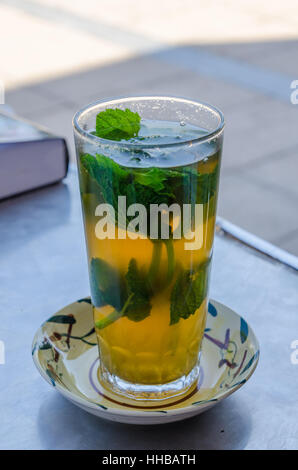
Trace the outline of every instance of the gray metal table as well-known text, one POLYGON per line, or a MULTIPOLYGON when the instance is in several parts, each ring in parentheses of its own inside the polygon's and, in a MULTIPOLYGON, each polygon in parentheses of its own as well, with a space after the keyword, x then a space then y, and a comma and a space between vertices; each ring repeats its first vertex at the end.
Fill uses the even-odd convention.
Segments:
MULTIPOLYGON (((298 449, 298 366, 291 363, 291 343, 298 338, 298 278, 297 271, 274 259, 246 246, 234 237, 226 233, 226 222, 220 222, 224 229, 216 236, 211 295, 245 316, 257 334, 261 347, 261 355, 258 368, 247 384, 236 393, 204 414, 181 423, 161 426, 131 426, 103 421, 77 408, 48 386, 39 375, 31 360, 31 342, 35 331, 44 320, 63 306, 89 293, 78 187, 75 173, 72 171, 64 183, 0 203, 1 285, 0 340, 5 342, 5 365, 0 365, 0 449, 248 449, 298 449)), ((277 255, 283 257, 286 262, 298 261, 277 250, 277 255)), ((245 239, 248 243, 251 239, 246 233, 233 229, 245 239)), ((263 243, 261 248, 273 253, 273 248, 263 243)))

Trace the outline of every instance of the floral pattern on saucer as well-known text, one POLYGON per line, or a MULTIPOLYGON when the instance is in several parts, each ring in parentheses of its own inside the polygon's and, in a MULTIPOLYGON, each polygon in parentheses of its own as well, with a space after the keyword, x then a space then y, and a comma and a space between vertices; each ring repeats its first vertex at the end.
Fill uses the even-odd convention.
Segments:
POLYGON ((201 367, 198 385, 182 397, 176 397, 166 401, 149 405, 145 402, 127 399, 108 392, 100 385, 97 375, 99 361, 95 330, 93 326, 92 306, 89 298, 85 298, 67 306, 46 321, 39 329, 34 338, 32 352, 34 362, 43 377, 68 399, 85 410, 103 418, 119 422, 145 424, 156 424, 181 420, 201 413, 240 388, 249 378, 257 366, 259 355, 258 342, 252 330, 244 319, 227 307, 211 299, 209 304, 207 321, 202 348, 201 367))

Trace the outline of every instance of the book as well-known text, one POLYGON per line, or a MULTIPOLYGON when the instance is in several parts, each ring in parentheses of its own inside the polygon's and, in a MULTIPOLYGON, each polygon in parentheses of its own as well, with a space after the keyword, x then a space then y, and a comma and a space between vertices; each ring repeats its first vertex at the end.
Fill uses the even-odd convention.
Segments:
POLYGON ((6 198, 48 185, 61 181, 67 175, 69 160, 69 154, 66 142, 63 137, 56 136, 39 126, 30 122, 15 116, 4 110, 0 110, 0 199, 6 198))

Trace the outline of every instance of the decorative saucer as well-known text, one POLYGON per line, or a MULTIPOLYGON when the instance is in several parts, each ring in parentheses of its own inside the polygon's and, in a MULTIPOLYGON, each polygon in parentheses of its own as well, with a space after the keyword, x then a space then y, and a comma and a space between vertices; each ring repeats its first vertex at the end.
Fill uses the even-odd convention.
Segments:
POLYGON ((43 323, 36 333, 33 342, 32 354, 35 365, 44 379, 74 404, 99 417, 118 422, 134 424, 158 424, 177 421, 202 413, 241 387, 249 378, 257 366, 259 355, 259 346, 255 334, 242 317, 224 305, 213 300, 209 302, 207 321, 202 348, 200 375, 197 386, 189 391, 186 395, 150 405, 146 402, 130 400, 108 392, 100 385, 97 374, 99 362, 90 298, 85 298, 67 306, 43 323))

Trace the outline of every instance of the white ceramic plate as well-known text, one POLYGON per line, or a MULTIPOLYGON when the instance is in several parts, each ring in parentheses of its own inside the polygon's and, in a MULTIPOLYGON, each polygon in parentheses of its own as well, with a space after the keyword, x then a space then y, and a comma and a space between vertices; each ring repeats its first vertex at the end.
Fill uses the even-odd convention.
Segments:
POLYGON ((89 298, 85 298, 67 306, 45 322, 35 334, 32 352, 34 362, 43 378, 70 401, 87 411, 102 418, 119 422, 135 424, 158 424, 182 420, 198 414, 208 409, 241 387, 249 378, 257 366, 259 355, 259 345, 254 333, 245 320, 226 306, 212 300, 209 304, 207 322, 202 348, 201 371, 197 387, 188 392, 183 398, 179 397, 151 406, 144 402, 129 400, 108 392, 102 388, 98 380, 97 373, 99 362, 95 331, 94 332, 92 309, 89 298))

